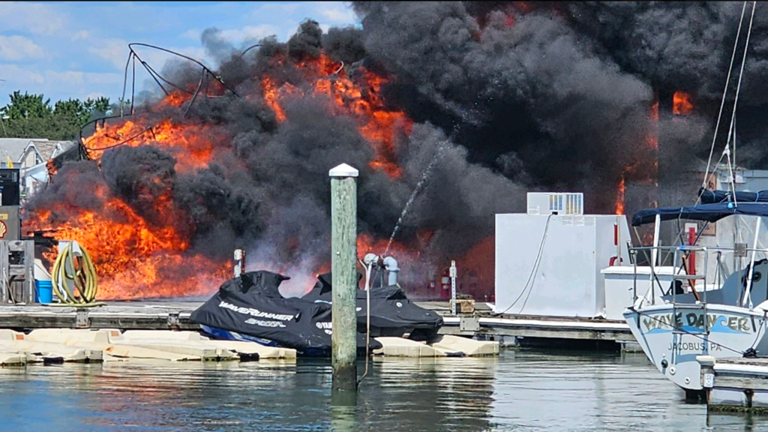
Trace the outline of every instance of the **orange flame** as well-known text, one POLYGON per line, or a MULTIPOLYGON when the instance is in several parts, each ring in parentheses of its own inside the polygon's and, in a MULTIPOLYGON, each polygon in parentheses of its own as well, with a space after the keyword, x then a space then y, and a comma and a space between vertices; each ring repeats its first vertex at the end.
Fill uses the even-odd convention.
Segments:
MULTIPOLYGON (((370 167, 387 173, 391 177, 397 180, 402 174, 402 169, 397 165, 395 143, 398 133, 410 134, 413 122, 401 111, 387 109, 380 95, 382 85, 386 83, 388 79, 361 68, 362 83, 356 82, 346 76, 346 72, 322 53, 316 61, 301 61, 297 65, 307 76, 321 76, 314 83, 314 92, 326 96, 332 101, 336 112, 356 117, 360 123, 359 132, 370 144, 376 152, 376 158, 369 163, 370 167)), ((297 95, 299 91, 289 83, 283 84, 279 89, 270 77, 266 76, 262 78, 262 88, 266 102, 275 113, 279 122, 285 122, 286 116, 280 102, 286 94, 297 95)))
POLYGON ((208 138, 216 138, 213 131, 208 126, 188 125, 181 126, 172 124, 170 120, 165 120, 153 126, 145 127, 131 121, 127 121, 121 125, 115 125, 97 126, 93 135, 84 139, 84 143, 91 158, 98 161, 106 150, 122 145, 133 147, 149 144, 157 144, 177 159, 176 171, 187 172, 194 169, 206 167, 213 157, 214 142, 208 138))
POLYGON ((650 117, 651 121, 649 130, 646 139, 646 141, 650 148, 657 151, 659 143, 658 142, 658 131, 659 109, 659 103, 660 102, 656 101, 651 107, 650 113, 650 117))
MULTIPOLYGON (((31 229, 42 229, 53 226, 58 227, 56 237, 63 240, 76 240, 88 251, 97 269, 99 289, 99 299, 124 299, 148 297, 169 297, 210 293, 216 285, 206 285, 195 279, 201 275, 209 275, 210 282, 220 283, 225 279, 227 269, 220 264, 198 255, 186 254, 189 245, 182 234, 188 229, 179 214, 168 207, 168 201, 161 199, 156 204, 157 210, 169 212, 168 220, 160 226, 154 226, 119 199, 109 196, 109 192, 105 185, 98 185, 93 192, 95 196, 104 200, 103 208, 97 212, 83 209, 68 208, 63 205, 57 205, 51 209, 38 211, 26 223, 31 229)), ((51 261, 55 258, 55 252, 51 251, 44 256, 51 261)))
POLYGON ((277 101, 277 92, 274 84, 270 77, 266 76, 261 80, 262 88, 262 92, 265 100, 269 107, 275 112, 276 118, 278 122, 283 123, 286 118, 285 114, 281 107, 277 101))
MULTIPOLYGON (((191 252, 189 242, 196 228, 184 210, 175 203, 170 189, 157 195, 139 191, 139 196, 150 198, 141 208, 131 205, 114 195, 104 183, 90 190, 99 204, 99 210, 70 207, 67 200, 30 215, 25 221, 25 230, 55 230, 57 239, 76 240, 88 250, 96 267, 100 285, 99 299, 171 297, 207 294, 231 276, 228 262, 217 261, 191 252)), ((370 166, 396 178, 403 172, 396 162, 396 144, 400 135, 410 134, 412 122, 404 113, 387 107, 381 95, 381 86, 387 82, 385 78, 362 68, 359 78, 351 79, 338 65, 322 54, 318 60, 300 62, 295 65, 313 84, 313 92, 327 96, 334 112, 358 119, 360 134, 376 152, 370 166)), ((217 145, 232 139, 214 125, 198 123, 175 123, 167 117, 159 122, 138 115, 117 124, 97 125, 94 133, 82 141, 90 157, 98 162, 109 149, 122 146, 156 145, 176 159, 175 171, 182 173, 205 167, 214 159, 217 145)), ((282 105, 285 98, 304 95, 301 89, 287 82, 279 83, 269 75, 261 78, 262 96, 281 124, 289 119, 282 105)), ((161 118, 166 109, 181 107, 191 100, 191 94, 175 90, 150 109, 150 113, 161 118)), ((388 241, 363 235, 358 242, 360 254, 368 250, 383 253, 388 241)), ((418 257, 420 249, 394 242, 389 251, 391 255, 405 258, 418 257)), ((148 184, 163 185, 162 179, 148 179, 148 184)), ((225 93, 222 85, 214 85, 214 93, 225 93)), ((45 255, 48 260, 55 258, 55 251, 45 255)), ((418 239, 429 238, 428 233, 419 233, 418 239)))
POLYGON ((651 108, 650 116, 651 120, 658 121, 659 119, 659 102, 655 101, 651 108))
POLYGON ((618 186, 618 191, 616 200, 615 211, 615 215, 623 215, 625 211, 625 179, 623 174, 621 180, 618 186))
POLYGON ((174 107, 179 107, 185 103, 190 98, 184 94, 180 91, 174 91, 167 96, 163 99, 162 104, 174 107))
POLYGON ((692 100, 691 95, 685 92, 681 91, 676 91, 673 96, 673 115, 686 115, 690 114, 693 110, 694 106, 692 100))
MULTIPOLYGON (((626 186, 628 181, 631 184, 639 183, 648 185, 652 184, 656 185, 657 174, 658 170, 658 149, 659 145, 658 136, 659 104, 657 100, 650 106, 648 127, 645 137, 645 142, 646 146, 638 146, 636 153, 634 155, 634 161, 627 164, 622 171, 621 176, 617 185, 617 194, 614 206, 614 214, 619 215, 626 214, 626 186)), ((650 203, 654 201, 650 196, 647 202, 650 203)))

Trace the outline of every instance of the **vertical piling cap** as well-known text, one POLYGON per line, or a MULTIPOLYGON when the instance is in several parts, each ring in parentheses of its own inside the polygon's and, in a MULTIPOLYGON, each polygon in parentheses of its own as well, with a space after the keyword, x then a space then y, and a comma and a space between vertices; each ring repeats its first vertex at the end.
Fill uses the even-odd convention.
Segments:
POLYGON ((339 165, 329 171, 329 177, 358 177, 360 171, 345 163, 340 165, 339 165))

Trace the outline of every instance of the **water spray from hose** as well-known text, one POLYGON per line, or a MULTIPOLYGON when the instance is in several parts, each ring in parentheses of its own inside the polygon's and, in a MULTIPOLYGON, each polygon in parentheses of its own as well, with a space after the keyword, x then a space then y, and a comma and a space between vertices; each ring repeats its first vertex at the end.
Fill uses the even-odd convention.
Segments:
POLYGON ((458 126, 454 126, 454 131, 448 138, 438 143, 437 148, 432 158, 420 178, 414 190, 405 205, 391 235, 383 255, 387 255, 404 219, 411 205, 414 201, 417 195, 424 186, 434 167, 440 159, 445 149, 448 142, 450 142, 458 131, 458 126))

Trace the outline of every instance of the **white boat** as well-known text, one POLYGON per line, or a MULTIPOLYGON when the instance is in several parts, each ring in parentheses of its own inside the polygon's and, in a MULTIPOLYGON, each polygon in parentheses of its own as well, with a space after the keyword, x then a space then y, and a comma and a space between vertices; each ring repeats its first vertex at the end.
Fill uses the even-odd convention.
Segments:
MULTIPOLYGON (((661 221, 681 219, 713 222, 726 217, 737 215, 757 218, 751 249, 746 243, 736 244, 732 248, 681 245, 673 247, 659 247, 656 239, 653 247, 631 248, 636 253, 651 253, 651 287, 645 295, 637 296, 634 305, 624 311, 624 317, 637 341, 649 359, 666 377, 689 393, 695 394, 702 389, 700 378, 700 366, 696 359, 697 355, 708 355, 718 358, 768 355, 768 339, 766 335, 768 299, 768 260, 755 261, 758 255, 768 256, 768 249, 758 249, 758 240, 763 217, 768 217, 768 202, 757 202, 765 192, 755 194, 737 192, 746 202, 715 202, 689 207, 648 209, 634 214, 632 225, 637 226, 652 220, 656 223, 656 234, 661 221), (669 287, 660 286, 654 267, 659 253, 669 253, 676 268, 669 287), (684 271, 692 253, 704 259, 704 271, 700 274, 684 271), (736 258, 738 265, 731 275, 723 275, 722 257, 736 258), (707 287, 707 267, 715 266, 714 286, 707 287), (668 291, 660 297, 655 294, 660 291, 668 291), (708 259, 714 254, 716 260, 708 259)), ((709 193, 714 197, 730 194, 718 191, 709 193)), ((636 273, 636 278, 647 277, 636 273)))

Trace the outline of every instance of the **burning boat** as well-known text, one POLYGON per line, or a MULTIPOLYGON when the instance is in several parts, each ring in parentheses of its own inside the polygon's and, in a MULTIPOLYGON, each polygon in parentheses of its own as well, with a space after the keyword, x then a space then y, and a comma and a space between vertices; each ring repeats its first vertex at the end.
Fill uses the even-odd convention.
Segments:
MULTIPOLYGON (((49 187, 25 208, 25 231, 58 229, 58 237, 78 240, 93 254, 101 285, 100 300, 207 296, 230 277, 228 261, 232 247, 245 248, 264 267, 299 278, 298 269, 279 266, 299 262, 306 276, 327 271, 328 234, 314 228, 328 222, 328 196, 324 173, 343 159, 361 169, 361 239, 359 251, 387 238, 434 154, 440 152, 440 159, 411 209, 392 248, 399 259, 418 262, 424 274, 402 276, 408 287, 426 286, 453 257, 464 267, 459 274, 478 273, 474 298, 493 293, 493 214, 520 212, 525 189, 588 190, 587 213, 603 213, 613 205, 613 186, 622 185, 616 213, 636 207, 632 189, 639 183, 651 190, 656 179, 658 147, 691 150, 700 140, 699 121, 692 112, 694 102, 706 105, 705 78, 722 47, 709 44, 730 27, 700 19, 726 19, 734 5, 717 3, 680 7, 661 4, 614 7, 598 4, 465 3, 359 3, 354 6, 364 24, 359 28, 323 30, 318 23, 307 20, 285 44, 269 37, 246 51, 222 42, 212 28, 201 42, 217 55, 209 63, 216 71, 193 70, 186 60, 146 70, 163 88, 144 103, 134 105, 132 82, 143 82, 126 68, 126 95, 132 106, 119 106, 120 117, 104 120, 93 131, 85 130, 74 160, 55 166, 49 187), (641 41, 649 50, 632 50, 636 35, 657 35, 659 28, 674 34, 698 28, 714 29, 707 38, 671 37, 691 44, 668 56, 667 36, 641 41), (665 118, 667 99, 654 96, 660 90, 675 92, 674 119, 665 118), (657 132, 674 124, 675 135, 657 132), (691 14, 687 8, 718 10, 691 14), (670 24, 657 25, 660 16, 670 24)), ((139 47, 127 58, 141 75, 149 57, 139 47)), ((764 106, 744 98, 742 105, 764 106)), ((659 171, 673 172, 677 165, 659 171)))

